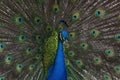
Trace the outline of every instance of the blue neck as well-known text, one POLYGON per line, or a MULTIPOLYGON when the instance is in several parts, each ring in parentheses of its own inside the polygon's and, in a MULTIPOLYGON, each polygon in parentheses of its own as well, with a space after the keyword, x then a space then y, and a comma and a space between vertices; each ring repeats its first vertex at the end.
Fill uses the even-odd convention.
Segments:
POLYGON ((67 76, 65 64, 64 56, 64 52, 63 45, 62 41, 59 41, 58 43, 58 47, 55 59, 54 64, 49 68, 48 73, 47 80, 67 80, 67 76))

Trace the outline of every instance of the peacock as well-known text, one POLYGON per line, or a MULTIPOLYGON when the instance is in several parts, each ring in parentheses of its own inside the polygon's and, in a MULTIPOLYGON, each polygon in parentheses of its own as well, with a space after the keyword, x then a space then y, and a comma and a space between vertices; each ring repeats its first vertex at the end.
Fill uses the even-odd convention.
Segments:
POLYGON ((0 80, 120 80, 120 0, 0 0, 0 80))

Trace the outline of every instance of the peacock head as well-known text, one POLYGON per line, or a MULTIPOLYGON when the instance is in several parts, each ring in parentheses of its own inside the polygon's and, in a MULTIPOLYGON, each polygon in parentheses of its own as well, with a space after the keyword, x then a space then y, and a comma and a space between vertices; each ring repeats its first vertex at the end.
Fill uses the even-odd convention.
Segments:
POLYGON ((64 29, 60 32, 59 37, 59 38, 62 42, 66 42, 68 39, 68 32, 64 29))
MULTIPOLYGON (((63 43, 64 42, 68 41, 68 37, 69 35, 66 29, 62 29, 59 34, 59 41, 60 39, 63 43)), ((69 26, 66 21, 62 20, 60 20, 59 23, 60 25, 62 23, 63 24, 67 27, 69 27, 69 26)))
MULTIPOLYGON (((68 37, 69 35, 66 29, 63 28, 60 32, 59 37, 59 39, 63 42, 67 42, 68 41, 68 37)), ((59 24, 64 24, 64 27, 65 25, 68 29, 69 26, 66 21, 62 20, 61 21, 60 19, 59 24)))

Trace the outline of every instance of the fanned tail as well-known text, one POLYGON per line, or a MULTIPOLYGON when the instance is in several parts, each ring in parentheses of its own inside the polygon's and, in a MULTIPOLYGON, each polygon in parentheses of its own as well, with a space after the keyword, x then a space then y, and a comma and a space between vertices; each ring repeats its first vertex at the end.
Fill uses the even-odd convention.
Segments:
POLYGON ((57 44, 56 46, 58 36, 57 34, 64 28, 69 32, 69 38, 67 43, 64 43, 65 56, 67 71, 67 76, 68 80, 120 80, 120 66, 119 62, 120 54, 119 56, 120 50, 120 1, 118 0, 61 0, 63 1, 55 0, 1 0, 0 3, 0 79, 13 80, 45 80, 46 76, 46 72, 48 68, 54 61, 57 44), (63 27, 68 25, 69 27, 63 27))

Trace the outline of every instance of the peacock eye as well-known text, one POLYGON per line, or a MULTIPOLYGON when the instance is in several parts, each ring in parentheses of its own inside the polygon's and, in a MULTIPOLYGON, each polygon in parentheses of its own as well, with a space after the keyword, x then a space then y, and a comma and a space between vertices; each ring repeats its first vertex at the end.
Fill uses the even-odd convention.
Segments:
POLYGON ((32 49, 30 48, 28 48, 29 53, 32 49))
POLYGON ((75 15, 73 15, 73 19, 76 19, 78 17, 75 15))
POLYGON ((106 76, 105 79, 108 79, 108 76, 106 76))
POLYGON ((29 65, 29 71, 33 70, 35 66, 36 65, 33 64, 29 65))
POLYGON ((58 12, 58 8, 54 8, 54 12, 58 12))
POLYGON ((66 58, 65 62, 67 66, 70 65, 70 61, 67 59, 66 58))
POLYGON ((82 67, 83 65, 83 64, 82 60, 78 59, 77 61, 76 59, 76 63, 78 67, 82 67))
POLYGON ((22 43, 26 40, 26 36, 23 34, 21 34, 17 36, 18 40, 17 38, 18 42, 22 43))
POLYGON ((13 20, 16 25, 20 25, 24 23, 24 18, 19 15, 15 15, 17 16, 14 16, 13 20))
POLYGON ((0 52, 4 52, 3 51, 5 47, 5 43, 0 43, 0 52))
POLYGON ((42 22, 40 18, 39 17, 35 17, 34 22, 36 23, 34 24, 40 25, 42 22))
POLYGON ((95 58, 95 60, 97 63, 99 59, 97 58, 95 58))
POLYGON ((82 49, 86 50, 88 48, 88 44, 86 43, 81 43, 80 45, 82 49))
POLYGON ((68 54, 68 56, 72 57, 76 54, 72 51, 69 51, 68 54))
POLYGON ((35 41, 40 45, 42 44, 44 37, 45 36, 38 34, 40 35, 36 35, 35 37, 35 41))
POLYGON ((3 44, 2 42, 0 45, 0 49, 1 47, 3 49, 5 46, 4 42, 3 44))
POLYGON ((0 79, 1 80, 5 80, 5 77, 1 76, 0 79))
POLYGON ((53 7, 53 11, 54 13, 58 13, 60 9, 58 4, 54 4, 53 7))
POLYGON ((31 67, 32 68, 36 65, 33 64, 29 66, 31 67))
POLYGON ((32 52, 32 48, 30 47, 29 46, 26 50, 26 53, 27 55, 31 53, 32 52))
POLYGON ((114 55, 114 50, 112 49, 106 49, 105 52, 106 56, 109 57, 113 57, 114 55))
POLYGON ((70 34, 70 38, 71 37, 74 35, 70 34))
POLYGON ((46 29, 49 31, 52 29, 48 28, 46 29))
POLYGON ((120 41, 120 34, 116 34, 115 37, 115 38, 119 43, 120 41))
POLYGON ((25 36, 23 35, 21 35, 21 40, 24 40, 25 38, 25 36))
POLYGON ((96 16, 97 14, 99 16, 101 13, 98 9, 96 12, 96 16))
POLYGON ((74 12, 72 15, 72 21, 76 21, 79 20, 80 16, 79 12, 77 11, 78 12, 74 12))
POLYGON ((36 37, 37 40, 41 39, 41 37, 42 36, 38 35, 36 37))
POLYGON ((102 18, 105 14, 105 11, 104 10, 100 8, 101 9, 97 9, 95 12, 95 15, 98 17, 102 18))
POLYGON ((98 30, 94 29, 93 28, 90 32, 90 35, 95 38, 99 36, 100 32, 98 30))
POLYGON ((114 69, 114 71, 118 74, 120 74, 120 66, 115 66, 114 69))
POLYGON ((120 39, 120 35, 116 37, 118 38, 119 39, 120 39))
POLYGON ((16 66, 16 70, 17 72, 21 72, 23 67, 23 64, 17 64, 16 66))
POLYGON ((22 68, 22 65, 20 64, 17 66, 20 68, 22 68))
POLYGON ((94 57, 93 60, 94 64, 98 65, 102 63, 101 57, 94 57))
POLYGON ((18 23, 19 21, 21 23, 23 20, 22 16, 21 18, 20 16, 18 19, 18 23))
POLYGON ((46 30, 47 32, 51 32, 52 30, 52 26, 48 25, 46 28, 46 30))
POLYGON ((74 39, 75 37, 75 32, 70 32, 69 35, 69 39, 74 39))
POLYGON ((7 55, 6 57, 5 55, 5 63, 7 64, 11 64, 12 58, 12 56, 11 55, 7 55))
POLYGON ((39 54, 37 54, 35 58, 38 60, 41 59, 41 55, 39 54))
POLYGON ((105 80, 112 80, 110 76, 108 75, 104 75, 103 78, 105 80))
POLYGON ((93 36, 96 32, 94 31, 92 31, 93 36))
POLYGON ((41 25, 42 24, 42 20, 40 15, 34 14, 31 15, 31 20, 35 26, 41 25))

